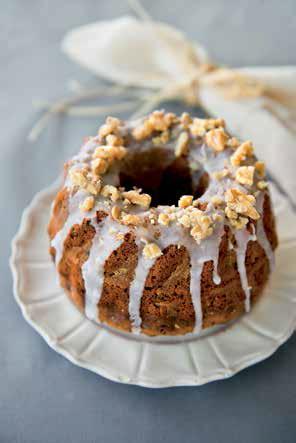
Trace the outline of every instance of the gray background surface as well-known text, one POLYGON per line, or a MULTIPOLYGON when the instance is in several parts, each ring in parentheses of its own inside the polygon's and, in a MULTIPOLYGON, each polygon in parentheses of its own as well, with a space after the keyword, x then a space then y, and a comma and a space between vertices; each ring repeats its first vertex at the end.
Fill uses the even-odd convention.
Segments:
MULTIPOLYGON (((294 443, 296 439, 295 411, 296 395, 296 335, 271 358, 243 372, 231 379, 197 388, 182 388, 155 390, 116 384, 75 366, 49 348, 43 340, 24 320, 12 297, 12 281, 8 265, 11 237, 16 231, 22 211, 37 191, 51 182, 57 175, 64 159, 77 150, 84 135, 94 133, 100 123, 99 119, 55 119, 35 144, 27 143, 26 136, 37 116, 32 106, 32 99, 42 98, 51 100, 62 95, 68 79, 77 79, 91 83, 95 82, 88 73, 64 57, 59 50, 59 43, 65 32, 72 27, 100 19, 107 19, 128 12, 126 1, 75 0, 0 0, 0 85, 1 91, 0 110, 1 132, 0 167, 1 242, 0 273, 1 296, 0 311, 0 443, 21 442, 35 443, 62 442, 140 442, 237 442, 270 443, 277 442, 294 443)), ((189 36, 206 45, 212 55, 217 61, 235 66, 262 64, 296 64, 295 38, 296 20, 296 0, 256 0, 160 0, 145 3, 152 15, 185 29, 189 36)))

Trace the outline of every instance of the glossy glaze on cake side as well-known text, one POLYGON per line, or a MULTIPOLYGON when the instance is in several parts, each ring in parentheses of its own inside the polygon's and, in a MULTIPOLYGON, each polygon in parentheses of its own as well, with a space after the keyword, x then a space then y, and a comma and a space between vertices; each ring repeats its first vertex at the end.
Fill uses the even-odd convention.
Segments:
POLYGON ((261 293, 273 266, 273 252, 277 243, 274 220, 264 177, 264 166, 254 158, 252 145, 248 142, 241 144, 235 139, 228 136, 223 128, 223 121, 192 119, 186 114, 179 119, 172 115, 158 112, 136 122, 124 124, 115 119, 109 119, 96 136, 87 140, 80 152, 66 165, 64 185, 54 203, 49 229, 51 252, 55 260, 61 283, 77 306, 92 320, 106 323, 118 329, 151 335, 171 334, 176 335, 199 331, 204 328, 229 321, 248 310, 261 293), (143 187, 143 192, 129 192, 132 184, 143 187), (164 202, 175 198, 177 206, 164 202), (144 194, 147 188, 153 195, 152 204, 150 194, 144 194), (191 188, 188 190, 188 170, 191 188))

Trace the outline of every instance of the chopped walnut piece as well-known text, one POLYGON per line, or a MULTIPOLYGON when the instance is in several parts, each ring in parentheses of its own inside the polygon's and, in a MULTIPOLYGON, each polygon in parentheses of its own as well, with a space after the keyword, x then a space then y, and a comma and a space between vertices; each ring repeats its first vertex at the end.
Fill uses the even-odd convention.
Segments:
POLYGON ((263 190, 267 188, 268 187, 268 183, 265 181, 262 180, 258 182, 257 185, 258 189, 263 190))
POLYGON ((238 217, 238 216, 237 212, 236 212, 228 207, 225 208, 225 213, 228 218, 231 219, 237 219, 238 217))
POLYGON ((119 189, 112 185, 106 185, 102 188, 101 193, 101 195, 104 197, 108 198, 110 197, 113 202, 115 202, 120 198, 120 194, 119 189))
POLYGON ((153 144, 157 146, 158 145, 163 145, 167 143, 168 143, 169 139, 169 132, 168 130, 164 130, 159 136, 153 138, 152 140, 153 144))
POLYGON ((223 219, 222 215, 217 213, 214 213, 212 217, 214 221, 219 222, 221 222, 223 219))
POLYGON ((254 151, 252 144, 250 141, 246 141, 239 146, 231 157, 230 159, 232 166, 240 166, 241 163, 248 157, 253 155, 254 151))
POLYGON ((266 172, 265 163, 261 161, 256 161, 255 165, 255 169, 257 173, 260 178, 264 178, 266 172))
POLYGON ((133 190, 131 191, 123 192, 122 196, 130 202, 130 203, 134 204, 147 208, 150 206, 151 200, 151 196, 147 194, 139 194, 141 193, 135 190, 133 190))
POLYGON ((154 243, 148 243, 144 246, 143 251, 143 253, 144 257, 150 259, 154 259, 162 255, 162 252, 158 245, 154 243))
POLYGON ((213 129, 206 133, 206 141, 207 145, 215 150, 215 151, 220 152, 224 150, 226 146, 229 137, 226 133, 223 128, 216 128, 218 129, 213 129))
POLYGON ((98 194, 101 188, 101 183, 100 179, 95 179, 91 180, 91 179, 87 177, 87 171, 75 169, 73 171, 73 169, 69 171, 69 175, 71 180, 74 185, 79 187, 80 188, 84 189, 94 195, 98 194))
POLYGON ((219 206, 223 204, 224 202, 224 200, 220 197, 218 195, 214 195, 211 199, 212 204, 215 206, 219 206))
POLYGON ((105 160, 101 158, 96 158, 91 162, 92 171, 95 175, 99 175, 103 174, 107 171, 108 167, 108 162, 105 160))
POLYGON ((132 134, 135 140, 140 141, 150 136, 152 133, 154 129, 152 124, 148 121, 150 120, 144 120, 144 122, 140 124, 133 129, 132 134))
POLYGON ((170 222, 170 217, 169 215, 164 213, 160 213, 158 217, 158 222, 163 225, 166 226, 168 226, 170 222))
POLYGON ((187 214, 186 214, 182 215, 182 216, 178 218, 178 222, 183 226, 187 228, 189 228, 191 225, 191 220, 189 215, 187 214))
POLYGON ((122 123, 119 119, 112 117, 107 117, 105 124, 102 125, 99 129, 98 134, 101 139, 115 132, 117 132, 122 123))
POLYGON ((214 179, 219 181, 228 176, 230 173, 229 169, 224 168, 223 170, 219 171, 214 171, 212 174, 212 176, 214 179))
POLYGON ((107 146, 100 146, 95 149, 93 156, 93 158, 101 158, 109 161, 120 160, 126 155, 127 151, 123 146, 109 146, 105 145, 107 146))
POLYGON ((239 140, 235 137, 233 137, 229 139, 227 145, 232 148, 235 149, 240 145, 240 144, 239 140))
POLYGON ((112 134, 110 134, 106 136, 106 144, 112 146, 123 146, 123 141, 122 137, 112 134))
POLYGON ((154 130, 159 131, 164 131, 168 129, 174 122, 176 118, 175 114, 171 113, 166 113, 163 111, 153 111, 148 118, 153 127, 154 130))
POLYGON ((172 124, 176 121, 176 116, 172 113, 166 113, 163 111, 155 111, 147 117, 138 126, 134 128, 132 134, 135 139, 140 141, 150 136, 154 131, 158 131, 163 132, 170 128, 172 124))
POLYGON ((207 130, 211 130, 217 128, 222 128, 226 125, 223 119, 206 119, 194 118, 192 123, 190 126, 190 131, 193 136, 203 136, 206 132, 207 130))
POLYGON ((180 118, 180 122, 184 129, 188 129, 190 124, 192 123, 192 118, 191 118, 189 113, 184 112, 184 114, 183 112, 180 118))
POLYGON ((70 169, 69 174, 71 180, 74 185, 79 187, 84 188, 87 186, 87 179, 85 173, 83 173, 83 171, 76 169, 70 169))
POLYGON ((254 166, 242 166, 238 168, 236 172, 236 179, 239 183, 251 186, 253 184, 254 172, 255 169, 254 166))
POLYGON ((113 206, 111 210, 111 215, 113 219, 119 221, 120 219, 121 213, 121 209, 117 206, 113 206))
POLYGON ((238 213, 246 216, 256 220, 260 218, 260 215, 254 207, 256 201, 254 196, 246 194, 238 189, 234 188, 227 190, 225 194, 225 198, 228 207, 238 213))
POLYGON ((88 196, 90 197, 86 197, 85 199, 79 206, 81 210, 82 211, 87 212, 92 210, 94 206, 95 202, 95 200, 93 196, 88 196))
POLYGON ((247 224, 248 222, 248 218, 244 217, 240 217, 237 219, 230 219, 230 224, 235 228, 239 230, 239 229, 243 229, 247 224))
POLYGON ((101 180, 99 179, 93 179, 92 181, 88 182, 85 188, 88 192, 94 195, 97 195, 100 191, 102 184, 101 180))
POLYGON ((185 195, 181 197, 178 202, 178 206, 181 208, 185 208, 192 205, 193 200, 193 196, 189 195, 185 195))
POLYGON ((184 155, 188 152, 188 147, 189 137, 188 132, 182 131, 184 132, 181 132, 177 140, 176 146, 175 149, 175 153, 176 157, 178 157, 184 155))
POLYGON ((206 215, 202 215, 199 219, 198 223, 191 229, 190 233, 198 244, 201 240, 209 236, 213 233, 212 222, 211 218, 210 217, 206 215))
POLYGON ((132 214, 130 214, 122 213, 121 222, 126 225, 130 225, 137 226, 141 223, 141 219, 139 216, 132 214))

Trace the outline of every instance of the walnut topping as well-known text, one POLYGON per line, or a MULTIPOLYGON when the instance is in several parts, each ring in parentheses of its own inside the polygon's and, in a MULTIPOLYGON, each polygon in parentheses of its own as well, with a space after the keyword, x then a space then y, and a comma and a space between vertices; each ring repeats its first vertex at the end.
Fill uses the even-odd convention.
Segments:
POLYGON ((240 143, 238 139, 234 137, 233 137, 229 139, 227 145, 232 148, 235 149, 240 145, 240 143))
POLYGON ((180 118, 180 122, 182 126, 184 129, 188 129, 190 124, 192 123, 192 118, 191 118, 189 113, 184 112, 181 116, 180 118))
POLYGON ((268 187, 268 183, 265 181, 262 180, 258 182, 257 185, 258 189, 263 190, 267 188, 268 187))
POLYGON ((181 132, 178 138, 177 143, 175 149, 175 153, 176 157, 182 156, 188 152, 188 147, 189 137, 188 132, 184 132, 186 131, 182 132, 181 132))
POLYGON ((218 195, 214 195, 211 199, 212 204, 215 206, 219 206, 223 204, 224 202, 224 200, 220 197, 218 195))
POLYGON ((248 218, 244 217, 239 217, 236 219, 230 219, 230 224, 236 229, 242 229, 246 226, 248 222, 248 218))
POLYGON ((111 210, 111 215, 113 219, 119 221, 120 219, 121 213, 121 209, 117 206, 113 206, 111 210))
POLYGON ((148 243, 144 246, 143 251, 143 253, 144 257, 150 259, 154 259, 162 255, 162 252, 158 245, 154 243, 148 243))
POLYGON ((95 175, 99 175, 103 174, 107 171, 108 167, 108 162, 105 160, 101 158, 96 158, 91 162, 92 171, 95 175))
POLYGON ((257 173, 260 178, 264 178, 265 174, 266 170, 265 172, 266 167, 265 169, 265 163, 261 161, 256 161, 255 165, 255 169, 257 173))
POLYGON ((149 116, 149 120, 152 125, 154 130, 159 131, 164 131, 168 129, 176 120, 176 118, 175 114, 171 113, 164 113, 164 111, 155 111, 149 116))
POLYGON ((163 145, 167 143, 168 143, 169 139, 169 132, 168 130, 164 130, 159 136, 153 138, 152 140, 153 144, 157 146, 158 145, 163 145))
POLYGON ((129 225, 138 226, 140 223, 141 225, 141 218, 138 216, 133 214, 129 214, 123 213, 122 214, 121 220, 122 224, 129 225))
POLYGON ((236 172, 236 179, 239 183, 251 186, 253 183, 254 172, 255 168, 252 166, 240 166, 236 172))
POLYGON ((181 213, 177 214, 177 223, 187 228, 191 228, 190 233, 198 243, 204 238, 212 234, 213 230, 211 216, 205 215, 203 211, 192 206, 187 206, 181 213))
POLYGON ((73 184, 78 187, 84 189, 88 192, 94 195, 96 195, 100 192, 101 186, 101 180, 97 178, 93 178, 89 177, 86 170, 81 170, 74 169, 70 170, 69 175, 73 184))
POLYGON ((94 206, 95 202, 94 197, 92 196, 88 196, 90 197, 86 197, 85 199, 79 206, 81 210, 82 211, 87 212, 92 210, 94 206))
POLYGON ((170 222, 170 217, 169 215, 164 213, 160 213, 158 217, 158 222, 163 225, 168 226, 170 222))
POLYGON ((241 214, 256 220, 260 218, 260 215, 254 207, 256 201, 254 196, 246 194, 238 189, 234 188, 227 190, 225 194, 225 199, 227 203, 228 208, 234 211, 239 214, 241 214))
POLYGON ((231 219, 237 219, 238 217, 238 216, 237 212, 236 212, 228 207, 225 208, 225 213, 228 218, 231 219))
POLYGON ((147 194, 140 194, 140 192, 135 190, 130 191, 124 192, 123 192, 122 196, 130 202, 130 203, 134 204, 147 208, 150 206, 151 200, 151 196, 147 194))
POLYGON ((155 111, 149 115, 144 121, 133 130, 132 134, 135 139, 140 141, 150 136, 154 131, 158 131, 162 132, 168 130, 171 126, 176 120, 175 114, 171 113, 166 113, 163 111, 155 111))
POLYGON ((221 222, 223 219, 222 215, 217 213, 214 213, 212 217, 213 217, 213 220, 217 222, 221 222))
POLYGON ((185 208, 191 205, 192 205, 193 200, 193 196, 189 195, 184 195, 179 199, 178 206, 181 208, 185 208))
POLYGON ((191 229, 190 234, 193 236, 197 243, 200 243, 201 240, 209 236, 213 233, 212 222, 211 218, 209 216, 205 215, 201 215, 198 220, 198 223, 191 229))
POLYGON ((225 123, 223 119, 204 119, 194 118, 192 123, 190 126, 190 131, 193 137, 194 136, 202 136, 207 132, 205 131, 211 130, 217 128, 224 127, 225 123))
POLYGON ((110 197, 113 202, 116 202, 120 197, 120 193, 118 189, 114 186, 110 185, 105 185, 102 189, 101 193, 104 197, 108 198, 110 197))
POLYGON ((234 167, 240 166, 240 165, 246 158, 247 157, 252 156, 254 151, 252 144, 250 141, 246 141, 239 146, 231 157, 230 159, 232 166, 236 166, 234 167))
POLYGON ((106 122, 105 124, 101 126, 98 132, 98 134, 101 139, 113 133, 117 133, 122 123, 119 119, 112 117, 107 117, 106 122))
POLYGON ((152 134, 153 130, 153 127, 149 120, 144 120, 144 122, 140 125, 134 128, 134 129, 132 132, 132 134, 135 140, 140 141, 148 137, 152 134))
POLYGON ((73 184, 82 188, 85 188, 87 184, 87 180, 86 175, 82 170, 75 169, 71 169, 69 173, 69 175, 73 184))
POLYGON ((106 144, 112 146, 123 146, 123 141, 122 137, 112 134, 110 134, 106 136, 106 144))
POLYGON ((214 179, 219 181, 226 177, 230 174, 230 171, 228 169, 224 168, 223 170, 219 171, 214 171, 212 174, 212 176, 214 179))
POLYGON ((120 160, 126 155, 127 151, 123 146, 111 146, 107 145, 105 146, 103 145, 96 148, 93 155, 93 158, 100 158, 112 162, 115 160, 120 160))
POLYGON ((216 128, 218 129, 213 129, 206 133, 206 142, 208 146, 212 148, 216 151, 218 152, 223 151, 226 146, 229 137, 226 133, 223 128, 216 128))

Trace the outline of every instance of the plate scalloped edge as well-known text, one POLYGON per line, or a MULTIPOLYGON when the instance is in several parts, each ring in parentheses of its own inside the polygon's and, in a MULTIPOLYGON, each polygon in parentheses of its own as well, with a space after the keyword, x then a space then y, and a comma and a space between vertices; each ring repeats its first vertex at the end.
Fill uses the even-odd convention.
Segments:
POLYGON ((287 201, 272 188, 276 212, 282 216, 278 218, 278 227, 280 243, 277 253, 277 266, 264 295, 250 312, 228 328, 212 335, 205 336, 190 342, 178 343, 155 343, 131 340, 98 327, 84 317, 71 303, 58 285, 53 264, 48 254, 46 228, 52 199, 58 188, 60 179, 37 194, 23 213, 19 229, 12 242, 12 251, 10 262, 14 283, 13 290, 15 298, 26 320, 45 340, 49 346, 75 364, 92 371, 114 381, 154 388, 204 384, 216 380, 230 377, 243 369, 269 357, 291 336, 296 326, 296 274, 293 263, 296 263, 296 233, 294 233, 296 217, 287 201))

